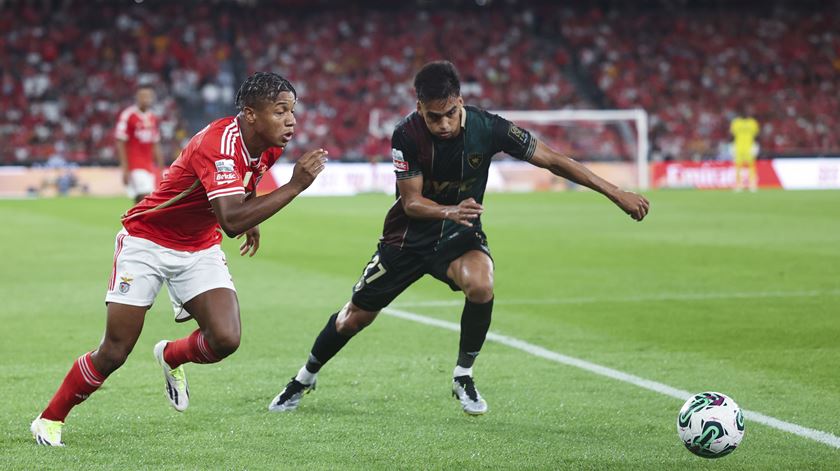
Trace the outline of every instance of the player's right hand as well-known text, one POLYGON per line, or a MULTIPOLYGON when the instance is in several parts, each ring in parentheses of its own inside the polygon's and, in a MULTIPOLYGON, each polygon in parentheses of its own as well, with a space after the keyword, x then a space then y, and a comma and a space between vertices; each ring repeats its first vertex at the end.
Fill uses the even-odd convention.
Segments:
POLYGON ((642 221, 648 213, 650 209, 650 203, 644 196, 628 191, 619 190, 613 197, 616 205, 620 207, 625 213, 631 216, 631 218, 637 221, 642 221))
POLYGON ((293 174, 289 183, 298 187, 299 191, 303 191, 310 186, 318 175, 324 170, 327 160, 327 151, 323 149, 318 149, 305 153, 297 162, 293 170, 293 174))
POLYGON ((478 218, 483 212, 483 206, 476 202, 472 197, 462 201, 456 206, 450 206, 447 211, 446 218, 464 226, 473 227, 472 221, 478 218))

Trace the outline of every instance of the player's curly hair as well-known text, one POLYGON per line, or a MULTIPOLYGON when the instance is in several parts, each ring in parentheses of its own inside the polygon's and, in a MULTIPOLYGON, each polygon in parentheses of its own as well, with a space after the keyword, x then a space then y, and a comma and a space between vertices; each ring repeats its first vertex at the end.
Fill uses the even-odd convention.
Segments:
POLYGON ((297 98, 296 90, 288 80, 278 74, 270 72, 257 72, 250 76, 243 82, 238 91, 235 98, 235 104, 238 110, 242 110, 246 106, 255 108, 267 102, 274 103, 280 93, 285 91, 290 92, 297 98))
POLYGON ((415 76, 414 85, 417 98, 420 102, 426 102, 436 100, 447 99, 451 97, 456 97, 460 95, 460 80, 459 75, 454 65, 448 61, 436 61, 425 64, 415 76))

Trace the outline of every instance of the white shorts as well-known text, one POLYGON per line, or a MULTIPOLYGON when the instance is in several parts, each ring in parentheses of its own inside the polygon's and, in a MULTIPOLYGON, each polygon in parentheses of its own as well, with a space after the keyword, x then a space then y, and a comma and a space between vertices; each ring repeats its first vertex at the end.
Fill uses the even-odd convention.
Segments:
POLYGON ((153 192, 155 188, 155 178, 153 174, 147 170, 141 169, 130 170, 128 182, 126 189, 128 196, 133 199, 140 195, 147 195, 153 192))
POLYGON ((105 301, 135 306, 151 306, 165 281, 175 314, 175 320, 179 322, 190 320, 191 316, 182 306, 201 293, 217 288, 226 288, 236 291, 226 263, 224 254, 219 245, 195 252, 180 251, 164 247, 146 239, 130 236, 124 228, 116 236, 113 268, 105 301))

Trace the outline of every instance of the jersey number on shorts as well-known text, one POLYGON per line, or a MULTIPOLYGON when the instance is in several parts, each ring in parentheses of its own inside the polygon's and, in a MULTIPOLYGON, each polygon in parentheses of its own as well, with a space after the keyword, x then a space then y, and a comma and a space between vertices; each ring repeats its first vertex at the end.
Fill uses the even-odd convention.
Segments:
POLYGON ((360 290, 366 285, 374 281, 384 275, 387 271, 380 261, 380 257, 377 252, 365 268, 361 277, 354 287, 354 292, 358 292, 360 290))

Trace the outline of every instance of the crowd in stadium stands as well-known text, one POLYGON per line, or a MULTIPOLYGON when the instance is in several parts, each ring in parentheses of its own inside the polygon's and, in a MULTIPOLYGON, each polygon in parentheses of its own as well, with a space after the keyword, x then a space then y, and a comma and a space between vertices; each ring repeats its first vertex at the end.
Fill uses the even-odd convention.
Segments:
MULTIPOLYGON (((559 8, 550 3, 462 9, 344 8, 330 12, 265 8, 257 10, 231 2, 146 2, 142 4, 70 1, 0 4, 0 164, 29 164, 59 161, 116 165, 113 130, 119 111, 132 102, 136 83, 152 82, 160 97, 154 110, 161 118, 164 153, 171 161, 191 134, 214 118, 232 114, 235 87, 249 72, 272 69, 288 77, 299 90, 298 133, 293 142, 296 151, 316 146, 329 149, 331 156, 357 160, 388 155, 391 124, 414 107, 412 74, 427 60, 448 58, 460 68, 466 102, 490 109, 645 108, 651 115, 654 158, 719 158, 725 151, 730 117, 751 107, 762 126, 762 155, 840 151, 840 17, 828 11, 770 9, 750 16, 720 10, 600 10, 583 3, 559 8)), ((632 157, 632 134, 604 126, 537 126, 524 124, 558 147, 576 155, 632 157)))
POLYGON ((596 9, 563 19, 563 33, 578 51, 583 65, 608 97, 611 105, 619 108, 640 106, 653 112, 653 140, 661 154, 675 156, 719 156, 727 153, 723 145, 729 140, 729 119, 736 113, 753 112, 761 124, 760 142, 763 154, 840 152, 840 24, 840 3, 826 1, 819 12, 804 12, 767 4, 761 13, 735 10, 677 12, 664 10, 628 14, 620 10, 605 12, 596 9))

